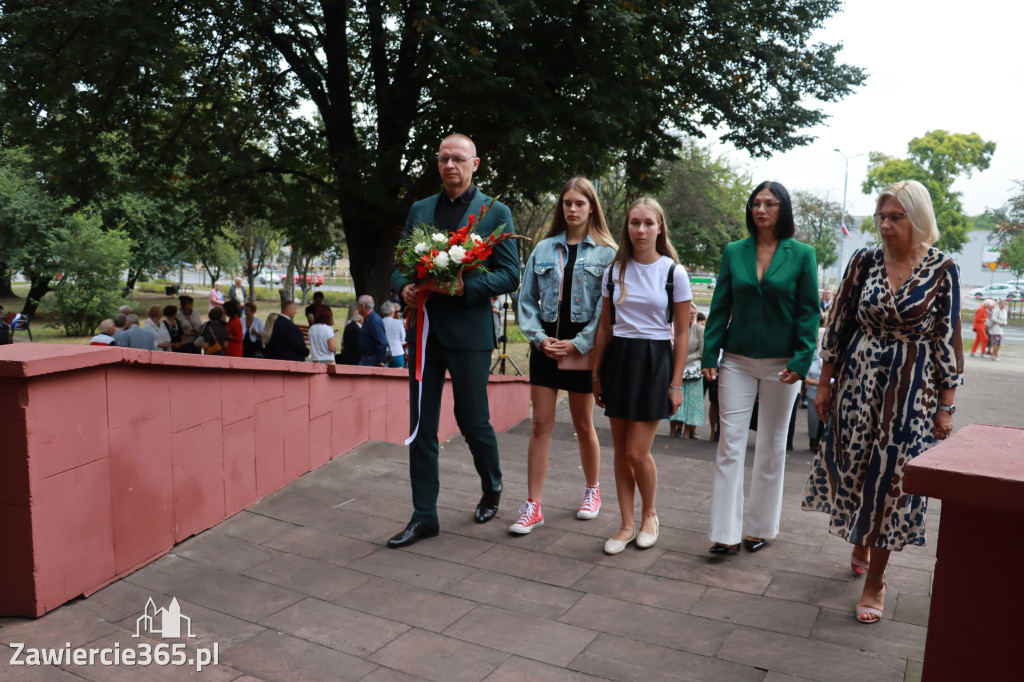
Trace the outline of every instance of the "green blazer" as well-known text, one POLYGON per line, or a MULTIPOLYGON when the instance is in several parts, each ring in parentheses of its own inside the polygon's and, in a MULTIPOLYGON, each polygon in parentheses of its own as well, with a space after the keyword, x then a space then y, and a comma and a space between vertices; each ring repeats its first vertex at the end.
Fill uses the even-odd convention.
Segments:
MULTIPOLYGON (((464 274, 464 295, 460 296, 432 293, 427 304, 430 326, 429 335, 447 347, 462 350, 491 350, 497 346, 490 299, 494 296, 516 292, 520 281, 520 265, 516 240, 506 240, 495 247, 484 265, 489 272, 477 269, 464 274)), ((490 235, 498 225, 504 225, 503 232, 514 233, 513 221, 508 207, 496 201, 484 218, 476 224, 474 231, 482 236, 490 235)), ((414 224, 425 223, 432 224, 436 207, 441 193, 414 203, 410 210, 405 227, 405 233, 409 232, 414 224)), ((460 223, 464 227, 470 214, 478 215, 482 204, 490 204, 491 199, 478 189, 460 223)), ((397 295, 404 286, 415 282, 403 276, 394 263, 391 272, 391 287, 397 295)))
POLYGON ((792 239, 782 239, 761 282, 757 280, 756 245, 754 237, 728 244, 725 248, 706 326, 702 368, 717 368, 720 350, 752 358, 792 358, 787 364, 787 368, 805 378, 815 353, 820 316, 816 257, 813 247, 792 239))

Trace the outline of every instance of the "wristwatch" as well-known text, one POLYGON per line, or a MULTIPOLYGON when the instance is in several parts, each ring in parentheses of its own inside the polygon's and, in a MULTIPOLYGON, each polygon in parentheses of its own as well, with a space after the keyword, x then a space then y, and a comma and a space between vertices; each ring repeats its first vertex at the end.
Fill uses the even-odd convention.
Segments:
POLYGON ((956 409, 956 405, 949 405, 939 404, 936 409, 948 412, 951 416, 955 414, 956 409))

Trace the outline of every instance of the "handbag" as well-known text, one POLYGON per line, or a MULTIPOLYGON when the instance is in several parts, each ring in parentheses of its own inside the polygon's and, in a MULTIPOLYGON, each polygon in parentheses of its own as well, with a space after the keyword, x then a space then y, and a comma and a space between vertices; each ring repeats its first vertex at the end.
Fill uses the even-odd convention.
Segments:
POLYGON ((683 380, 694 380, 702 378, 701 365, 701 360, 696 360, 684 366, 684 371, 682 376, 683 380))
MULTIPOLYGON (((557 366, 559 370, 568 371, 592 371, 594 366, 592 353, 588 352, 583 354, 577 354, 567 355, 557 360, 557 366)), ((556 338, 558 338, 559 334, 564 278, 564 263, 561 251, 555 247, 559 257, 560 270, 563 272, 559 284, 558 309, 558 317, 556 321, 556 338)))

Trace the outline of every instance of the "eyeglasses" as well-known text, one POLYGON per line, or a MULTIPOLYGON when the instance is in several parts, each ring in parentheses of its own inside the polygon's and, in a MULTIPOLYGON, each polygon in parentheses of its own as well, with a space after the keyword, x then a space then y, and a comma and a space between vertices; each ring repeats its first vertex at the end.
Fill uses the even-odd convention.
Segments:
POLYGON ((478 157, 469 157, 458 155, 438 155, 437 159, 440 165, 446 165, 449 161, 460 164, 474 159, 478 157))
POLYGON ((749 202, 748 207, 752 212, 763 208, 767 211, 779 209, 780 203, 776 201, 767 201, 763 202, 757 201, 759 202, 749 202))
POLYGON ((894 212, 889 214, 877 213, 873 215, 878 224, 885 222, 888 219, 890 223, 895 223, 901 220, 908 215, 906 212, 894 212))

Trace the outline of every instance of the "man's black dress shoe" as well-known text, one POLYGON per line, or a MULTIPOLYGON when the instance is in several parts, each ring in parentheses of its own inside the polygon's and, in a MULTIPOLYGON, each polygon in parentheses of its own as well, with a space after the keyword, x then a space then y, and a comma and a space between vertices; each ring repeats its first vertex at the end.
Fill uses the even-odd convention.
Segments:
POLYGON ((404 530, 390 539, 387 544, 389 548, 398 548, 410 545, 421 539, 438 536, 439 532, 439 525, 435 522, 424 522, 413 520, 408 523, 404 530))
POLYGON ((745 549, 750 552, 756 552, 765 547, 766 543, 765 539, 755 539, 757 540, 744 539, 743 544, 745 549))
POLYGON ((738 553, 740 548, 739 544, 733 545, 727 545, 719 543, 715 543, 708 551, 712 554, 719 555, 724 555, 732 553, 738 553))
POLYGON ((478 523, 485 523, 494 517, 498 510, 501 494, 501 490, 496 491, 484 492, 475 510, 475 521, 478 523))

